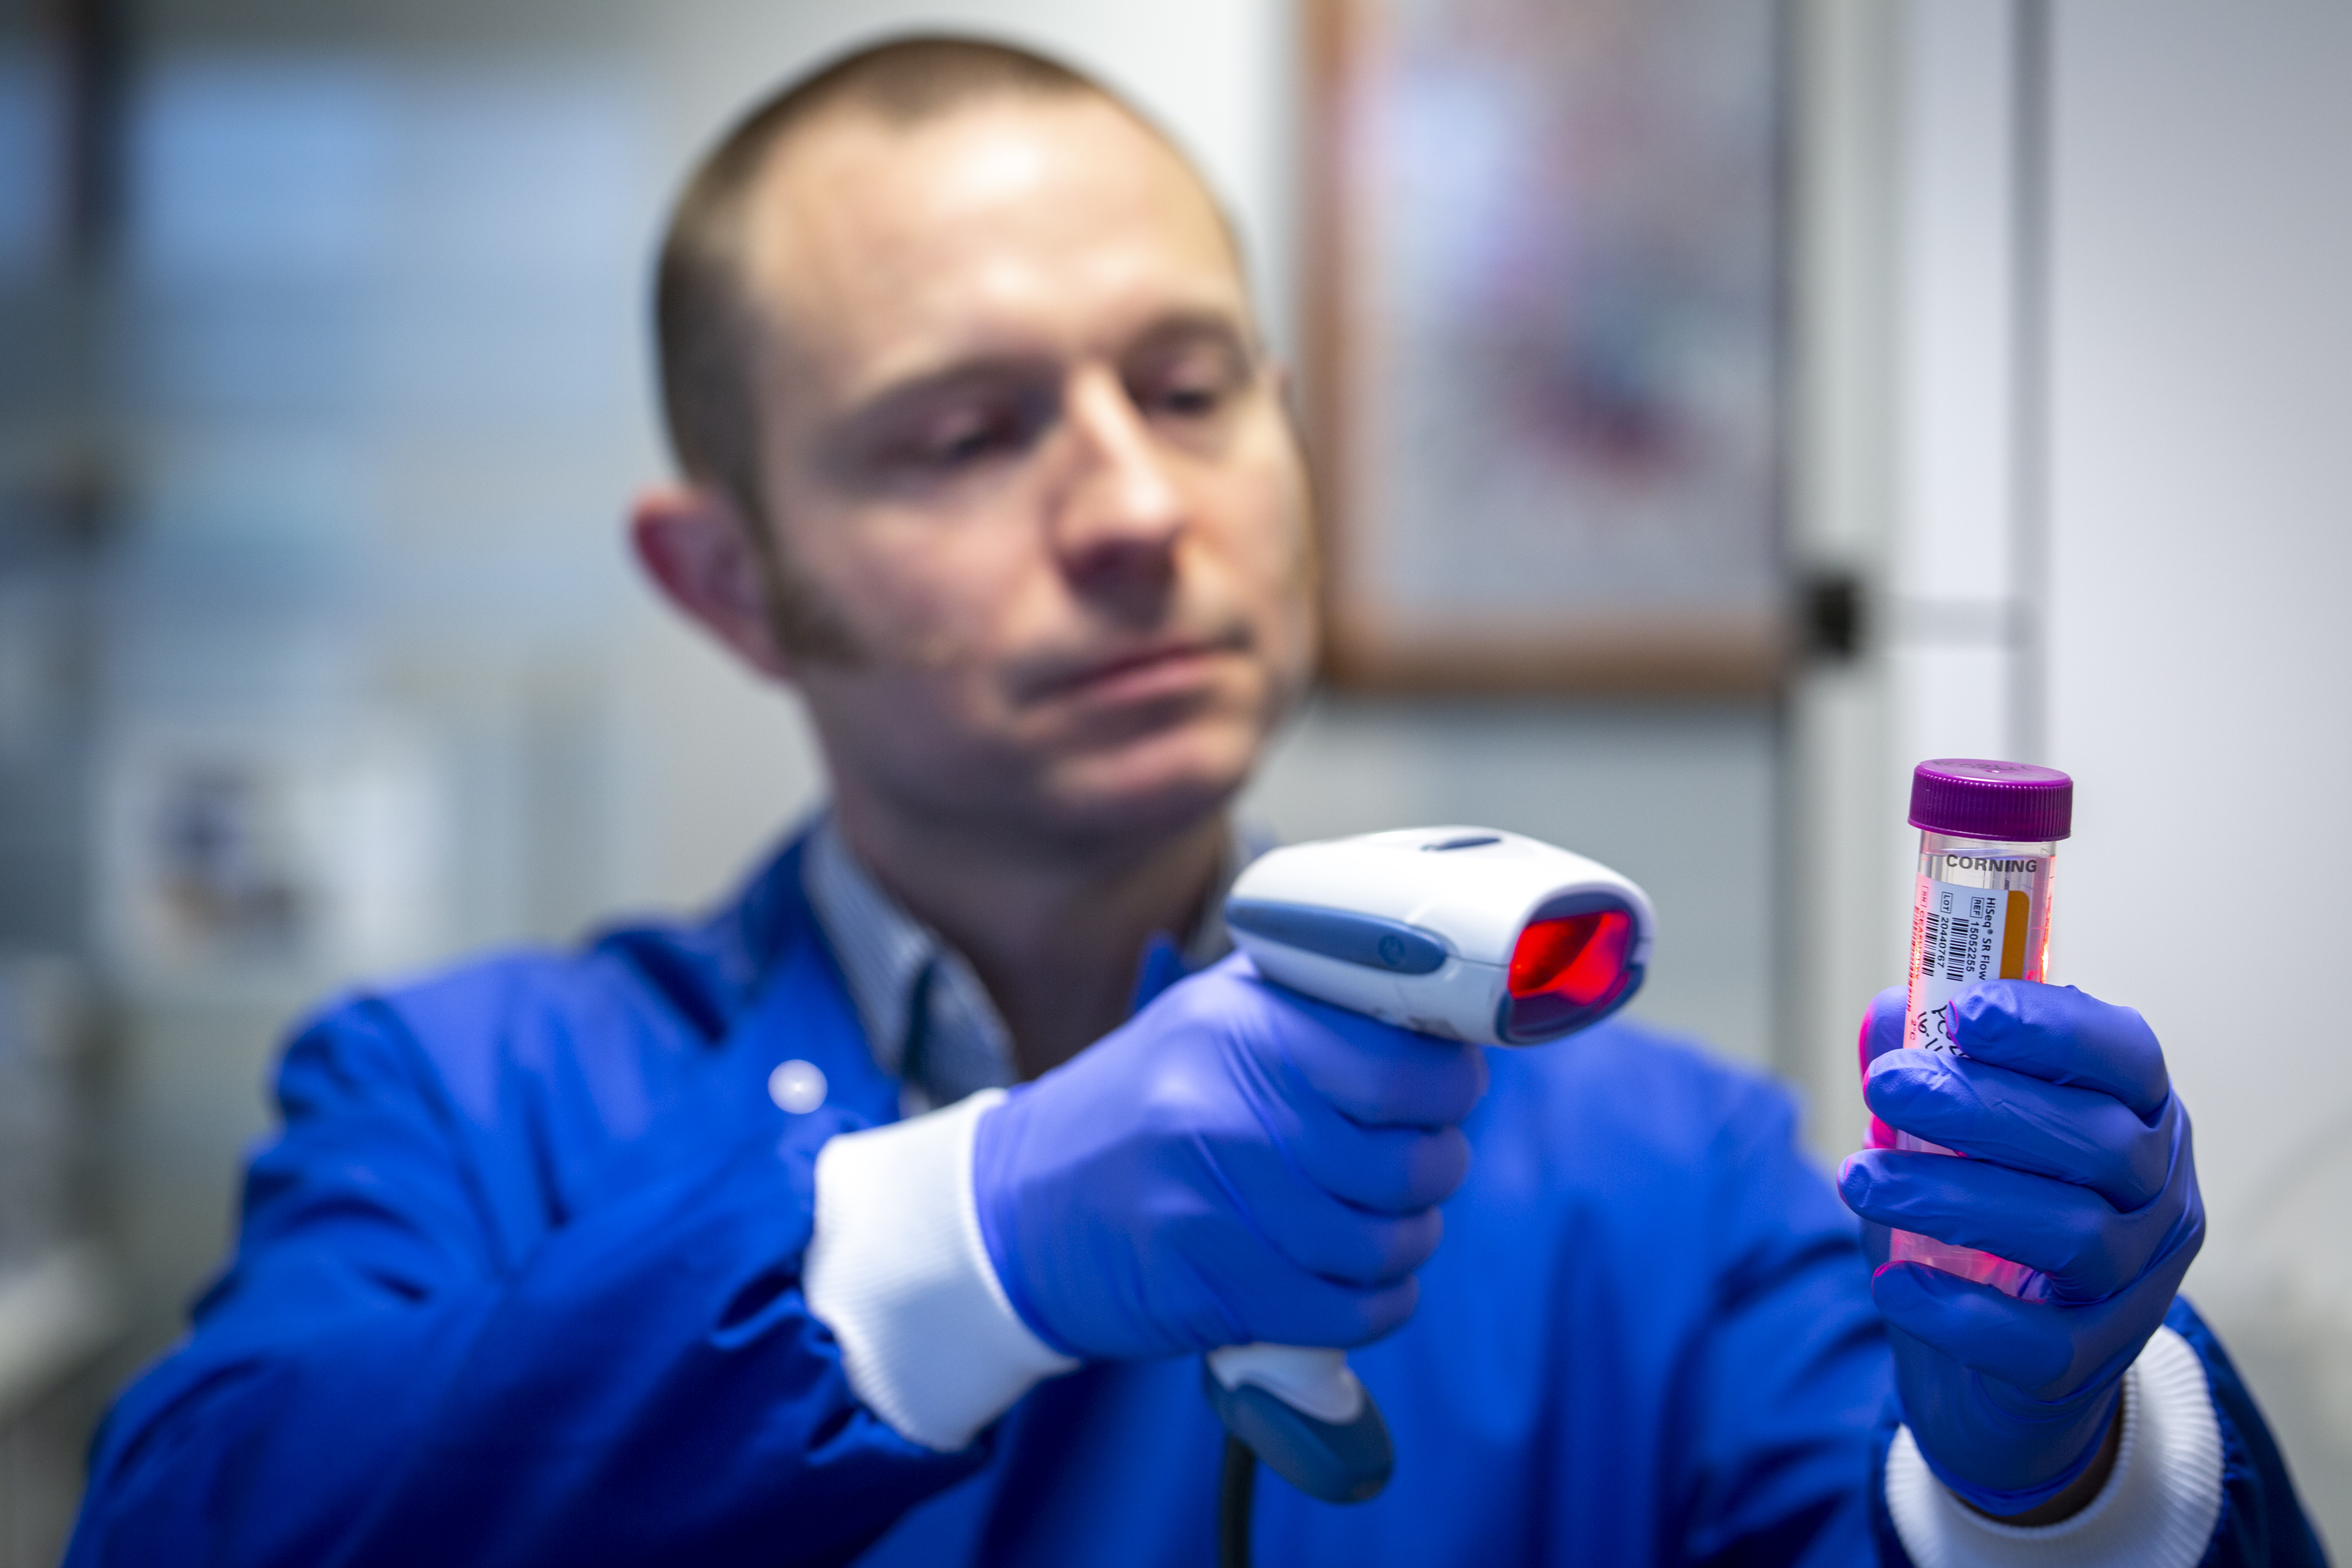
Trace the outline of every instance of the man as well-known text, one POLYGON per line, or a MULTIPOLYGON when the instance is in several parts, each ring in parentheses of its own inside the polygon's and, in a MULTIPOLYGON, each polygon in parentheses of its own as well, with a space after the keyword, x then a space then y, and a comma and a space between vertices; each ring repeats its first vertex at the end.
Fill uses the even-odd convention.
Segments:
POLYGON ((1002 47, 919 39, 855 56, 772 101, 715 153, 681 203, 662 265, 664 387, 686 481, 639 500, 633 538, 650 576, 679 608, 809 704, 835 784, 832 811, 706 924, 614 931, 580 953, 499 959, 331 1007, 290 1047, 280 1082, 286 1131, 252 1165, 238 1251, 182 1347, 126 1394, 100 1438, 74 1563, 1186 1563, 1211 1557, 1221 1436, 1199 1393, 1198 1352, 1252 1340, 1349 1347, 1397 1436, 1393 1485, 1352 1510, 1262 1487, 1255 1544, 1266 1563, 2317 1562, 2270 1438, 2215 1344, 2172 1293, 2203 1231, 2184 1118, 2138 1016, 2044 986, 1983 986, 1958 1005, 1970 1061, 1898 1053, 1899 993, 1865 1026, 1873 1107, 1979 1160, 1865 1152, 1841 1178, 1862 1212, 2033 1264, 2049 1299, 2022 1302, 1906 1264, 1870 1276, 1850 1219, 1796 1154, 1778 1093, 1629 1026, 1494 1057, 1286 997, 1222 953, 1218 898, 1239 859, 1227 806, 1308 672, 1311 565, 1305 469, 1223 219, 1186 161, 1125 104, 1057 66, 1002 47))

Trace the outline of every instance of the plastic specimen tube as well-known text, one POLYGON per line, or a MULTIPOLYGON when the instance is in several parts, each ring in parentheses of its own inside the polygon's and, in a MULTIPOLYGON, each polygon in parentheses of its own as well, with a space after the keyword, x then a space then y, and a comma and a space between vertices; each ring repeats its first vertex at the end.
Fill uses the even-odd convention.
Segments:
MULTIPOLYGON (((2070 836, 2073 782, 2065 773, 2028 764, 1987 760, 1938 759, 1915 768, 1909 820, 1920 831, 1908 981, 1907 1048, 1965 1056, 1965 1040, 1955 1041, 1949 1009, 1954 999, 1978 982, 2006 978, 2046 983, 2056 844, 2070 836)), ((1906 1231, 1893 1232, 1890 1260, 1920 1262, 2020 1297, 2040 1297, 2046 1290, 2041 1275, 2019 1263, 1906 1231)), ((1958 1152, 1898 1131, 1897 1148, 1947 1154, 1958 1152)))

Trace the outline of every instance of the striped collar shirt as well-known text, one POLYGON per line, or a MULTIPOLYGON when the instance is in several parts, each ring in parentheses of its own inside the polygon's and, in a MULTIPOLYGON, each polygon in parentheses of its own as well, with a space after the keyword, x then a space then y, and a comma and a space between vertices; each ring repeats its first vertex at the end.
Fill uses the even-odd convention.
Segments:
MULTIPOLYGON (((830 812, 814 828, 803 861, 803 889, 835 954, 877 1065, 900 1081, 902 1108, 910 1115, 954 1102, 982 1089, 1009 1085, 1018 1078, 1010 1030, 969 961, 905 909, 859 862, 830 812)), ((1232 949, 1221 915, 1224 891, 1262 843, 1254 837, 1231 839, 1213 894, 1178 952, 1187 972, 1213 963, 1232 949)))

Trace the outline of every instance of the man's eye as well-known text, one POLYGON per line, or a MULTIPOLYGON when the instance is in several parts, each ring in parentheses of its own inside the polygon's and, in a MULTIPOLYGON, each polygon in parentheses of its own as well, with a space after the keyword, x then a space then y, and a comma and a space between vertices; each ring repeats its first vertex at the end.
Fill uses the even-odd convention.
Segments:
POLYGON ((928 456, 934 463, 953 466, 968 462, 1009 445, 1006 431, 997 424, 975 426, 951 434, 932 443, 928 456))
POLYGON ((1197 419, 1214 416, 1229 404, 1237 392, 1243 378, 1237 368, 1213 363, 1196 363, 1179 367, 1143 380, 1130 389, 1138 406, 1148 415, 1181 419, 1197 419))
POLYGON ((1180 416, 1199 416, 1213 413, 1225 399, 1229 389, 1219 382, 1202 382, 1171 384, 1160 391, 1153 404, 1159 411, 1180 416))
POLYGON ((903 457, 920 466, 939 469, 954 469, 1021 448, 1027 437, 1026 423, 1013 414, 976 415, 943 421, 908 442, 903 457))

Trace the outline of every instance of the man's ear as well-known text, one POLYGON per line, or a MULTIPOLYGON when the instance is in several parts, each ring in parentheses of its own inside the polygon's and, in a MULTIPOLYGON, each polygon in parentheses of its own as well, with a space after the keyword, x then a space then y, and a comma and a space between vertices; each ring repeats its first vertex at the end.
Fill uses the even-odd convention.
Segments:
POLYGON ((641 566, 671 605, 720 640, 754 668, 778 680, 791 680, 793 671, 775 636, 766 567, 750 531, 755 524, 721 493, 705 487, 674 486, 647 490, 634 501, 630 521, 631 542, 641 566))

